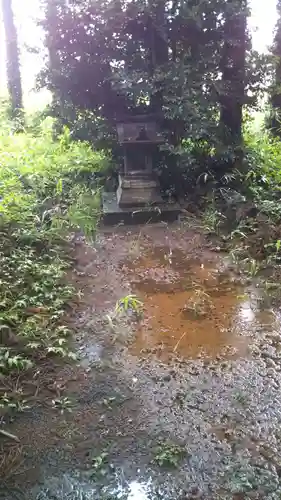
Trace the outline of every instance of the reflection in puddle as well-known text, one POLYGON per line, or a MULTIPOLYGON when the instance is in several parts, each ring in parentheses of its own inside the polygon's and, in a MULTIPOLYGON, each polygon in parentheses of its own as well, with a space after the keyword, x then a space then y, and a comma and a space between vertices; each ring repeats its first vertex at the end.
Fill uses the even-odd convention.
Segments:
POLYGON ((178 251, 168 260, 164 258, 168 250, 164 248, 155 250, 151 255, 143 256, 131 263, 127 263, 124 269, 128 276, 135 293, 141 298, 144 304, 144 320, 137 330, 135 341, 132 347, 133 353, 140 354, 151 353, 156 354, 164 359, 175 353, 190 358, 201 356, 214 358, 218 357, 231 358, 244 357, 248 355, 249 340, 254 330, 254 326, 257 321, 256 312, 257 307, 245 293, 241 286, 233 283, 234 279, 226 270, 216 269, 215 265, 188 260, 182 252, 178 251))
POLYGON ((79 350, 81 358, 80 365, 85 368, 98 363, 101 359, 102 355, 102 347, 99 345, 95 343, 88 343, 84 345, 83 345, 79 350))
POLYGON ((128 495, 125 500, 148 500, 149 488, 147 483, 143 483, 136 481, 132 481, 129 485, 129 490, 128 495))
POLYGON ((119 485, 115 487, 105 487, 105 493, 101 497, 96 486, 90 482, 80 480, 71 476, 70 474, 65 474, 60 477, 49 477, 42 488, 37 486, 32 490, 31 495, 32 499, 39 500, 97 500, 98 498, 102 498, 126 500, 148 500, 151 485, 151 481, 145 482, 134 480, 127 483, 125 487, 119 485))
POLYGON ((243 321, 250 323, 254 321, 256 316, 251 303, 249 300, 246 300, 241 306, 238 312, 238 317, 243 321))

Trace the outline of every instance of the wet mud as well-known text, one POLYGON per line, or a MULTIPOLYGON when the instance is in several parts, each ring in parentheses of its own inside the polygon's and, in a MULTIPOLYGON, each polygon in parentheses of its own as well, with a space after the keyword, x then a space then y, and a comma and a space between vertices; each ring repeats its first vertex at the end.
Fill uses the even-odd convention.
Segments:
POLYGON ((11 454, 1 466, 7 471, 0 489, 0 499, 56 500, 105 499, 151 500, 218 499, 280 499, 281 495, 281 343, 279 310, 269 305, 265 308, 261 289, 231 272, 227 257, 211 251, 209 243, 198 233, 187 232, 185 226, 176 225, 158 225, 141 228, 121 228, 100 233, 93 248, 78 239, 75 246, 76 270, 69 278, 83 294, 68 318, 75 329, 74 343, 80 359, 78 365, 62 366, 55 374, 63 396, 71 400, 71 409, 57 412, 52 406, 51 386, 43 400, 35 404, 8 428, 20 438, 20 445, 10 446, 11 454), (142 302, 141 313, 136 316, 130 308, 123 315, 116 315, 115 304, 128 295, 134 295, 142 302))

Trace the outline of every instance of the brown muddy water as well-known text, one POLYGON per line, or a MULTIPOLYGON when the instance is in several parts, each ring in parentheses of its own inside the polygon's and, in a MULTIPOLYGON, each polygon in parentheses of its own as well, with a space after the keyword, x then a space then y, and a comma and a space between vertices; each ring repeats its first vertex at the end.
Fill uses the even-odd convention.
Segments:
POLYGON ((2 481, 0 497, 6 500, 110 500, 258 499, 281 499, 281 347, 279 310, 272 308, 259 282, 253 283, 232 272, 227 257, 212 251, 212 246, 200 234, 189 232, 181 225, 156 225, 143 228, 119 228, 114 231, 101 232, 94 247, 77 240, 75 250, 77 266, 70 279, 83 293, 80 303, 73 311, 69 319, 75 328, 75 345, 80 357, 79 365, 62 367, 49 374, 50 381, 42 399, 7 428, 20 438, 20 446, 4 442, 9 451, 2 465, 2 481), (135 294, 143 305, 141 317, 136 318, 132 311, 117 317, 114 311, 116 302, 129 294, 135 294), (62 397, 67 397, 71 402, 71 411, 55 411, 51 404, 54 379, 62 397))
POLYGON ((129 279, 135 294, 142 300, 144 309, 144 318, 137 331, 132 352, 139 353, 155 352, 163 359, 171 354, 179 354, 186 358, 208 357, 213 358, 247 355, 249 340, 243 333, 245 321, 253 320, 255 315, 248 300, 248 295, 243 288, 231 274, 222 269, 217 268, 215 262, 210 263, 199 260, 193 260, 182 251, 178 250, 173 252, 170 248, 159 248, 151 254, 145 255, 121 268, 129 279))

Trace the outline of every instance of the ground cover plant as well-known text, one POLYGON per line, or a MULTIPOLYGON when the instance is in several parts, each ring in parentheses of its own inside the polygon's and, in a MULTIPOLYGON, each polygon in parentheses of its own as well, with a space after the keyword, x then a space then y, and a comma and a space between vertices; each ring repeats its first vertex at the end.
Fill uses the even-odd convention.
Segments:
POLYGON ((69 252, 71 233, 79 231, 90 239, 94 238, 100 212, 100 185, 98 177, 108 167, 108 161, 103 154, 94 152, 88 143, 72 142, 69 130, 65 129, 60 137, 53 139, 52 122, 45 121, 37 135, 27 131, 15 133, 11 124, 3 118, 0 133, 0 294, 0 371, 1 381, 0 414, 3 419, 8 410, 23 410, 27 404, 22 403, 25 398, 23 386, 14 380, 21 380, 24 373, 29 372, 34 373, 46 357, 55 356, 67 358, 74 358, 68 339, 70 331, 65 321, 65 308, 76 291, 65 280, 67 269, 72 265, 69 252))

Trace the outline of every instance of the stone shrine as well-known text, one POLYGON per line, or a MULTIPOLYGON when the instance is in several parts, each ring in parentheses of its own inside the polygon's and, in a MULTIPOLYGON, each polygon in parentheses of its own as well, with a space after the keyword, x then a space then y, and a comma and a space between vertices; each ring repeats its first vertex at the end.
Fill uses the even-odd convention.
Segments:
POLYGON ((154 159, 160 145, 164 143, 164 139, 155 116, 149 115, 138 115, 136 116, 131 116, 117 122, 117 132, 119 144, 122 146, 124 153, 123 167, 119 173, 118 180, 118 188, 116 193, 103 193, 103 219, 105 223, 112 224, 120 222, 128 223, 133 222, 152 222, 156 220, 167 219, 176 219, 180 211, 178 206, 166 204, 161 196, 159 180, 153 169, 153 165, 154 159))
POLYGON ((163 202, 160 192, 159 179, 154 175, 152 166, 154 154, 158 148, 159 144, 163 143, 163 138, 157 127, 156 121, 150 121, 148 116, 135 116, 131 121, 117 123, 118 139, 124 150, 124 166, 123 170, 119 175, 119 186, 117 192, 117 202, 120 207, 154 205, 163 202))

